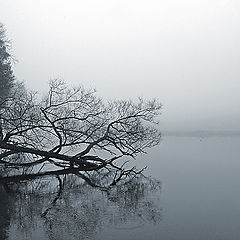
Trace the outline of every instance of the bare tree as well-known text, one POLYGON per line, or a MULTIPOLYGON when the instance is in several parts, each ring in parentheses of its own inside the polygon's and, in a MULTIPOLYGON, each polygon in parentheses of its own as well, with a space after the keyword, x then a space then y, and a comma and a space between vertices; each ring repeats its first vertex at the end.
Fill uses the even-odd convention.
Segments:
POLYGON ((117 100, 109 102, 103 100, 96 96, 95 90, 78 87, 70 87, 61 80, 52 80, 49 84, 49 92, 41 99, 36 93, 27 90, 20 83, 14 86, 5 107, 0 110, 1 131, 0 146, 0 160, 1 172, 0 183, 11 183, 37 179, 47 176, 58 176, 72 174, 78 176, 92 186, 104 189, 130 179, 141 173, 143 169, 137 170, 130 160, 140 154, 159 143, 161 134, 157 126, 161 105, 156 99, 148 101, 139 98, 136 102, 128 100, 117 100))

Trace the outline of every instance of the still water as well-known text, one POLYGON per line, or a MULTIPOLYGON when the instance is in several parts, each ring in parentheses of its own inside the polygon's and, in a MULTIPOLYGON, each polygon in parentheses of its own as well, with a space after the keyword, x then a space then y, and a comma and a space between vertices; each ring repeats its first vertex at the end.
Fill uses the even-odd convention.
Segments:
POLYGON ((206 137, 198 136, 164 136, 160 146, 150 151, 148 155, 139 157, 140 166, 148 165, 147 174, 161 181, 161 193, 154 194, 151 190, 145 192, 137 191, 138 197, 126 196, 122 193, 111 197, 111 201, 107 201, 104 195, 95 190, 91 191, 80 189, 73 191, 67 191, 55 208, 48 214, 48 218, 39 217, 43 209, 49 202, 48 196, 40 196, 36 197, 26 196, 19 199, 17 204, 2 197, 0 211, 0 238, 8 240, 24 240, 29 239, 44 240, 61 239, 118 240, 122 239, 129 240, 157 239, 170 240, 216 240, 235 240, 240 239, 240 177, 239 173, 240 167, 240 137, 234 136, 210 136, 206 137), (122 200, 131 198, 135 204, 122 200))

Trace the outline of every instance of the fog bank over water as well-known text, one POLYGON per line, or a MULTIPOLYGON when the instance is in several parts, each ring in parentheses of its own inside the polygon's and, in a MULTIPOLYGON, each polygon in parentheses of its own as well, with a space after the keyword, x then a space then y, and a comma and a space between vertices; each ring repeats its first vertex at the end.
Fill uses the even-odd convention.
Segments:
POLYGON ((191 0, 171 0, 167 1, 145 0, 120 1, 110 0, 96 1, 56 0, 46 1, 15 0, 9 1, 0 0, 0 21, 4 23, 9 37, 12 41, 13 53, 18 62, 15 66, 15 73, 18 79, 26 82, 27 86, 41 92, 47 88, 48 79, 59 77, 64 79, 71 84, 82 84, 87 87, 94 87, 98 90, 98 94, 106 98, 135 98, 139 96, 147 98, 158 97, 163 104, 161 120, 161 129, 166 130, 196 130, 200 129, 217 130, 240 130, 240 103, 239 98, 240 80, 240 3, 236 0, 191 0))
POLYGON ((240 131, 233 131, 227 130, 229 131, 224 130, 220 131, 214 131, 201 130, 197 131, 163 131, 162 133, 163 137, 167 136, 168 137, 189 137, 200 138, 200 140, 206 138, 212 137, 216 138, 220 138, 231 137, 229 138, 236 137, 240 137, 240 131))

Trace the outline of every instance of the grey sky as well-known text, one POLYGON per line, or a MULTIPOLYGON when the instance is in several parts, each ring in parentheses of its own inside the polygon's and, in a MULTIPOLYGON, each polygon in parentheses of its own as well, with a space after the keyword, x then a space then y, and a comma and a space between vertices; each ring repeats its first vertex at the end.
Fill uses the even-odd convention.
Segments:
POLYGON ((14 55, 19 61, 15 66, 15 73, 19 80, 24 80, 29 87, 41 91, 45 89, 50 78, 60 77, 72 84, 82 84, 88 87, 95 87, 100 95, 106 98, 134 98, 138 96, 159 98, 163 104, 163 108, 161 120, 163 129, 174 130, 186 129, 190 130, 197 129, 217 129, 240 130, 240 4, 238 0, 117 0, 91 0, 87 1, 77 0, 10 0, 0 0, 0 22, 4 23, 8 31, 8 35, 12 41, 14 55))

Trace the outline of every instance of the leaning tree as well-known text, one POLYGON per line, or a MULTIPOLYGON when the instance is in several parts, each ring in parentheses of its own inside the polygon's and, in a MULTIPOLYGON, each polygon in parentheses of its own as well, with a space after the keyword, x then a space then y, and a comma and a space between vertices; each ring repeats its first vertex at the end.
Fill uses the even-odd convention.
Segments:
POLYGON ((145 100, 140 98, 136 101, 124 100, 104 101, 97 96, 94 90, 81 87, 69 87, 63 80, 52 80, 49 84, 49 91, 41 98, 37 93, 27 90, 22 84, 15 84, 7 101, 4 108, 0 109, 1 132, 0 141, 0 160, 1 172, 0 183, 5 184, 33 180, 50 176, 56 176, 61 183, 61 176, 74 175, 85 181, 91 186, 105 189, 130 179, 141 173, 143 169, 138 170, 130 160, 159 143, 161 134, 157 125, 161 104, 156 100, 145 100))

